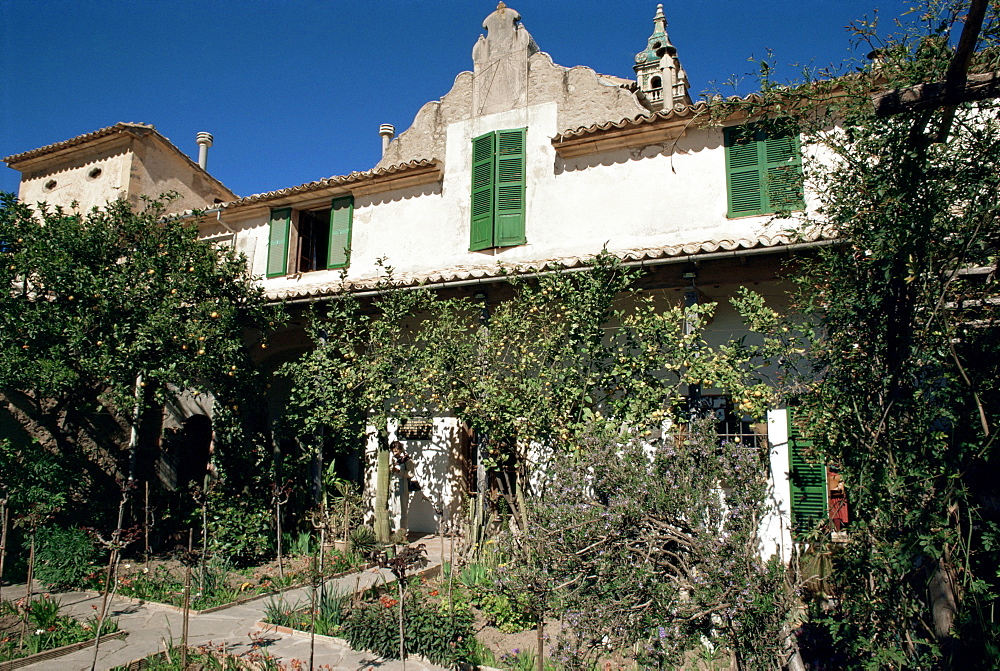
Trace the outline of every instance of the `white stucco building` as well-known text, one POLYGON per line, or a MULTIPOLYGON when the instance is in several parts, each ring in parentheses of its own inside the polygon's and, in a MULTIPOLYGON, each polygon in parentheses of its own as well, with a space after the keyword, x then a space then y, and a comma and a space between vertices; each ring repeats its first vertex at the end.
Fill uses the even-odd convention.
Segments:
MULTIPOLYGON (((787 256, 822 241, 791 241, 772 213, 806 206, 798 177, 801 159, 796 137, 770 137, 741 118, 721 123, 710 121, 705 103, 692 104, 679 53, 668 37, 662 6, 655 11, 653 31, 635 60, 636 81, 598 74, 587 67, 560 67, 534 43, 514 9, 501 5, 487 17, 472 52, 472 71, 459 72, 450 91, 419 109, 410 127, 388 141, 382 159, 373 168, 247 197, 237 198, 150 127, 128 123, 4 159, 24 174, 20 196, 27 201, 77 199, 86 207, 111 198, 176 189, 184 196, 177 209, 209 209, 200 232, 205 239, 231 244, 244 254, 271 299, 288 302, 292 309, 343 290, 342 272, 349 290, 363 291, 378 282, 381 271, 376 259, 388 258, 401 285, 448 287, 472 295, 504 280, 500 268, 578 267, 605 248, 626 263, 648 266, 648 287, 676 303, 695 285, 702 299, 720 303, 712 329, 721 342, 744 328, 727 301, 740 286, 750 285, 778 309, 787 304, 779 270, 787 256)), ((454 513, 459 510, 464 484, 455 462, 466 447, 456 419, 435 416, 425 438, 407 440, 408 450, 418 459, 417 480, 433 483, 429 495, 454 513)), ((777 513, 768 523, 766 552, 787 548, 791 494, 787 484, 787 432, 781 413, 770 418, 777 513)), ((265 367, 274 367, 310 346, 300 330, 272 340, 266 352, 254 352, 265 367)), ((430 505, 410 512, 410 529, 433 530, 436 523, 430 505)))

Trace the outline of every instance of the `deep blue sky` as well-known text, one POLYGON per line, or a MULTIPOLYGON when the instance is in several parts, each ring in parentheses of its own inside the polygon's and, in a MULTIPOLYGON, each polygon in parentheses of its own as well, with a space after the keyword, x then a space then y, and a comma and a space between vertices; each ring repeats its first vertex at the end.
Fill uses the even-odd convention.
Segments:
MULTIPOLYGON (((196 132, 205 130, 215 134, 208 170, 241 197, 372 167, 380 155, 379 124, 391 123, 402 133, 423 103, 445 95, 458 72, 471 69, 471 52, 485 18, 496 6, 496 0, 24 0, 0 0, 0 157, 22 152, 124 121, 149 122, 187 154, 197 157, 196 132)), ((671 37, 692 83, 692 96, 755 69, 749 58, 762 58, 770 47, 780 67, 779 78, 794 78, 801 65, 825 66, 867 53, 862 45, 854 55, 845 25, 878 9, 885 26, 911 6, 906 0, 689 0, 664 3, 671 37)), ((539 46, 563 66, 587 65, 602 73, 632 78, 633 58, 651 34, 655 0, 510 0, 539 46)), ((0 163, 0 190, 16 191, 19 174, 0 163)), ((753 79, 745 77, 739 93, 753 91, 753 79)))

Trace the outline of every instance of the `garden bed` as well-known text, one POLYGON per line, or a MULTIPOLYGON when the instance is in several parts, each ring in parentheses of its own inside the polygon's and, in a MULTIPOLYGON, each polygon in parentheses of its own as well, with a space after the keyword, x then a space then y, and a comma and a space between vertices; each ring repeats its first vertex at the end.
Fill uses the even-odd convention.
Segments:
MULTIPOLYGON (((0 602, 0 671, 17 668, 64 655, 94 644, 97 622, 96 617, 83 623, 70 616, 59 614, 59 604, 47 595, 31 602, 27 610, 27 621, 23 646, 20 639, 24 609, 20 602, 0 602)), ((101 636, 101 641, 124 636, 126 632, 117 630, 117 620, 107 619, 102 628, 107 632, 101 636)))
MULTIPOLYGON (((199 566, 191 567, 191 597, 188 610, 192 614, 208 613, 307 586, 312 568, 312 557, 293 557, 283 559, 284 577, 279 576, 276 560, 264 565, 247 569, 235 570, 209 565, 206 569, 206 594, 199 594, 199 566)), ((119 571, 116 597, 136 603, 153 603, 178 611, 183 611, 185 574, 188 567, 176 560, 154 560, 147 563, 123 562, 119 571)), ((334 561, 326 564, 323 579, 327 580, 365 569, 370 566, 338 554, 334 561)), ((88 591, 100 595, 103 578, 103 571, 95 571, 91 576, 88 591)))
MULTIPOLYGON (((187 664, 182 666, 182 647, 171 645, 168 649, 114 668, 110 671, 203 671, 221 669, 227 669, 231 671, 258 671, 262 669, 285 669, 256 644, 251 650, 238 654, 229 651, 225 645, 190 646, 187 649, 187 664)), ((329 668, 321 665, 318 669, 329 668)))
MULTIPOLYGON (((408 658, 451 667, 489 669, 502 664, 515 669, 534 668, 533 648, 538 640, 534 629, 506 632, 489 625, 492 620, 473 604, 469 590, 457 580, 452 583, 450 592, 446 581, 439 580, 440 567, 436 566, 407 578, 409 583, 404 600, 404 624, 408 658)), ((255 625, 259 630, 297 637, 310 637, 312 629, 316 636, 358 650, 367 650, 387 659, 398 659, 399 640, 398 619, 399 593, 395 582, 367 589, 357 594, 329 593, 312 614, 308 604, 287 604, 280 599, 269 602, 265 619, 255 625)))

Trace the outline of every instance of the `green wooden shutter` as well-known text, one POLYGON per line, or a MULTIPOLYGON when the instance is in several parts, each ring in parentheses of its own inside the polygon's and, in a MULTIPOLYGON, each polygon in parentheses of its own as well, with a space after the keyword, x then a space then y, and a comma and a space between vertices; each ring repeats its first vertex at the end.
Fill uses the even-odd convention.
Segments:
POLYGON ((266 274, 268 278, 286 275, 287 273, 288 241, 291 221, 291 208, 285 208, 271 211, 266 274))
POLYGON ((764 209, 760 169, 760 148, 754 126, 744 125, 724 129, 728 199, 728 217, 737 217, 762 214, 764 209))
POLYGON ((766 186, 766 211, 771 212, 804 208, 801 165, 801 153, 797 134, 789 131, 769 134, 764 141, 764 153, 766 186))
POLYGON ((330 224, 330 230, 327 269, 343 268, 348 266, 350 262, 350 255, 354 202, 353 196, 334 198, 331 203, 330 224))
POLYGON ((813 462, 815 457, 811 452, 814 443, 808 436, 808 428, 803 426, 805 418, 795 416, 795 409, 787 409, 788 424, 788 437, 790 469, 792 530, 795 534, 800 537, 815 528, 820 523, 828 518, 827 505, 827 481, 825 464, 813 462))
POLYGON ((496 131, 496 173, 494 242, 496 246, 511 246, 525 243, 525 128, 508 130, 496 131))
POLYGON ((491 132, 473 139, 472 152, 472 169, 470 251, 475 251, 494 247, 494 168, 495 134, 491 132))

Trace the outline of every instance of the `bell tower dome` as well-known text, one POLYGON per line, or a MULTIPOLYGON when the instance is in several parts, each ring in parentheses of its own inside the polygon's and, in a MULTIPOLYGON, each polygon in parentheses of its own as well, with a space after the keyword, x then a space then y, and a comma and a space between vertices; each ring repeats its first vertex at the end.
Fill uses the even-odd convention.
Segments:
POLYGON ((681 66, 676 49, 671 43, 666 30, 667 25, 662 4, 658 4, 654 20, 654 31, 648 39, 646 49, 636 55, 634 68, 637 78, 637 84, 647 103, 654 110, 668 110, 680 106, 692 104, 688 92, 689 84, 686 73, 681 66))

